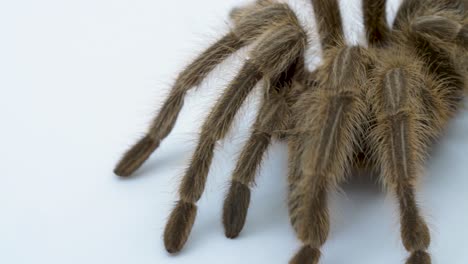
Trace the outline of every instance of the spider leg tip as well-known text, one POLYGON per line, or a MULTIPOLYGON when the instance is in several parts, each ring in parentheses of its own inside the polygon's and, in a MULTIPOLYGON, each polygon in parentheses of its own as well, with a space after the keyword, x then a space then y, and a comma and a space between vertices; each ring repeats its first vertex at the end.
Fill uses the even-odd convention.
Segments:
POLYGON ((118 168, 115 168, 113 172, 116 176, 120 177, 125 178, 130 176, 130 174, 127 174, 123 171, 118 168))
POLYGON ((173 255, 177 255, 181 250, 183 248, 179 247, 178 247, 174 245, 165 245, 166 250, 169 254, 173 255))
POLYGON ((132 175, 133 171, 132 171, 128 169, 128 165, 122 161, 114 168, 113 173, 117 176, 124 178, 128 177, 132 175))
POLYGON ((197 208, 195 204, 179 201, 171 214, 164 233, 164 242, 166 249, 169 253, 174 254, 178 252, 182 249, 186 242, 188 238, 196 217, 197 208))
POLYGON ((227 230, 226 229, 225 234, 226 238, 230 239, 234 239, 238 237, 240 233, 241 232, 237 232, 230 230, 229 231, 227 230))
POLYGON ((415 251, 415 253, 414 251, 408 260, 407 260, 406 264, 431 264, 431 260, 430 256, 427 252, 423 251, 415 251))
POLYGON ((293 258, 289 263, 290 264, 317 264, 319 260, 321 255, 320 250, 313 248, 309 246, 305 246, 301 248, 301 249, 293 258))
POLYGON ((114 172, 117 176, 124 177, 128 177, 132 175, 149 157, 159 145, 159 142, 155 140, 148 136, 145 137, 138 141, 132 148, 128 150, 119 162, 115 168, 114 172))
POLYGON ((233 181, 228 195, 225 200, 223 212, 223 223, 225 231, 225 236, 228 238, 233 239, 238 237, 244 226, 250 201, 250 191, 249 187, 237 181, 233 181))
POLYGON ((113 173, 117 176, 123 178, 127 178, 131 176, 135 170, 136 169, 131 168, 127 162, 122 161, 114 168, 113 173))

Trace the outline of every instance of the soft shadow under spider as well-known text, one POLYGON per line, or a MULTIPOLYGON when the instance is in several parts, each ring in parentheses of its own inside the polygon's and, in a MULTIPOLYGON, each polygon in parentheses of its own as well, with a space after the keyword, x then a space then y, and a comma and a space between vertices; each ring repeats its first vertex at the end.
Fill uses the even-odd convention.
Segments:
POLYGON ((368 212, 373 205, 374 201, 378 200, 379 196, 384 198, 385 194, 378 182, 378 174, 367 171, 363 171, 359 172, 353 171, 349 181, 343 184, 340 191, 335 193, 332 197, 333 201, 332 203, 335 207, 342 208, 337 210, 335 217, 334 217, 339 224, 333 226, 333 236, 337 237, 346 232, 353 229, 353 225, 357 224, 357 220, 363 213, 368 212), (347 206, 352 202, 354 205, 353 210, 346 210, 347 206), (362 201, 364 195, 369 198, 365 203, 357 203, 358 201, 362 201), (352 221, 344 221, 344 219, 352 219, 352 221))
MULTIPOLYGON (((278 197, 284 197, 286 192, 283 185, 277 185, 280 186, 261 195, 252 197, 252 201, 257 204, 249 213, 248 218, 246 221, 245 229, 240 233, 239 237, 250 236, 255 236, 266 232, 273 229, 278 226, 282 226, 289 223, 287 216, 287 201, 278 197), (260 204, 259 201, 267 201, 260 204)), ((269 177, 272 175, 263 175, 269 177)))

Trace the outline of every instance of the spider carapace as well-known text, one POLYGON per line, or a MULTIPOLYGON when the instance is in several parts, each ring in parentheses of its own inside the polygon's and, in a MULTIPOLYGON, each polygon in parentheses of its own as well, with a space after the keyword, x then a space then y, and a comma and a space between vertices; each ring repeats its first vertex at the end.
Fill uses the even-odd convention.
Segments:
POLYGON ((179 75, 169 96, 145 137, 127 152, 115 169, 116 175, 129 176, 143 164, 173 128, 188 90, 200 84, 217 65, 244 46, 251 46, 249 58, 221 96, 202 126, 199 141, 179 189, 179 200, 169 218, 164 234, 164 242, 168 252, 173 253, 180 251, 187 240, 196 216, 196 203, 203 193, 216 142, 226 135, 239 108, 257 83, 264 81, 264 96, 250 137, 240 155, 224 205, 223 220, 226 237, 233 238, 238 236, 244 225, 249 205, 251 188, 263 155, 274 137, 288 141, 289 167, 288 204, 291 224, 304 245, 291 260, 291 264, 318 263, 321 254, 320 249, 325 242, 329 232, 328 194, 343 182, 351 169, 364 164, 368 169, 377 171, 385 187, 396 196, 399 204, 402 242, 410 255, 406 264, 430 264, 431 258, 427 251, 430 243, 429 230, 415 201, 415 186, 431 144, 442 134, 448 123, 460 110, 467 92, 468 32, 467 0, 404 0, 400 6, 393 24, 389 25, 386 18, 386 0, 363 0, 364 23, 367 39, 367 46, 346 45, 338 0, 311 0, 323 56, 321 64, 312 72, 305 67, 305 50, 312 41, 295 13, 288 4, 267 0, 259 0, 253 4, 231 11, 232 30, 204 52, 179 75))

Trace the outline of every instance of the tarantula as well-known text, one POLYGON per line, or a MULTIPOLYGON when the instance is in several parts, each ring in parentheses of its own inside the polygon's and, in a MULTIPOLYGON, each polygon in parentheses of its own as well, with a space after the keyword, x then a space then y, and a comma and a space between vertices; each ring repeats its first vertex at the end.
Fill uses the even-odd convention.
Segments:
POLYGON ((251 45, 250 57, 211 111, 201 130, 200 139, 180 186, 180 199, 169 218, 164 234, 165 247, 170 254, 180 251, 187 240, 196 216, 196 203, 202 195, 217 141, 225 137, 241 104, 259 81, 264 80, 264 97, 250 137, 239 158, 224 205, 223 220, 226 237, 231 238, 238 236, 244 225, 250 200, 250 191, 263 155, 273 138, 287 139, 289 151, 288 202, 291 223, 303 245, 290 264, 318 263, 321 254, 320 249, 325 242, 329 232, 328 194, 345 180, 351 169, 358 167, 377 171, 384 186, 399 199, 402 243, 411 254, 406 264, 429 264, 432 260, 427 252, 430 242, 429 230, 418 208, 415 198, 415 187, 429 149, 461 107, 467 91, 468 33, 468 0, 404 0, 392 26, 388 25, 385 15, 386 0, 363 0, 364 20, 368 46, 350 46, 345 44, 342 21, 337 0, 311 0, 324 57, 321 64, 315 71, 308 71, 305 66, 305 51, 310 40, 297 16, 287 4, 268 0, 259 0, 253 4, 235 10, 230 14, 234 25, 232 30, 203 53, 179 75, 169 96, 145 137, 127 152, 115 169, 116 175, 129 176, 143 164, 173 128, 188 90, 200 84, 210 71, 232 54, 244 46, 251 45))

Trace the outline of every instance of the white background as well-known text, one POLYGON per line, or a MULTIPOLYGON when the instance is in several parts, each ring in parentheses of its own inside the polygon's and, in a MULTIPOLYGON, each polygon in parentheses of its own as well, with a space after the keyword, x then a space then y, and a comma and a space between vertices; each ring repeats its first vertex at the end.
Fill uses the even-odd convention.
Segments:
MULTIPOLYGON (((198 216, 192 233, 182 253, 173 257, 166 253, 161 239, 165 221, 176 199, 177 185, 196 142, 198 129, 214 99, 233 75, 244 55, 240 54, 215 71, 196 93, 191 92, 175 129, 161 147, 132 179, 122 180, 113 175, 112 170, 119 157, 145 131, 150 120, 163 101, 177 73, 200 52, 227 30, 227 16, 230 9, 244 1, 226 0, 171 1, 127 0, 83 0, 77 1, 49 0, 0 0, 0 263, 17 264, 42 263, 54 264, 133 263, 286 263, 301 246, 289 224, 286 206, 286 151, 284 143, 277 143, 269 150, 252 197, 252 202, 245 228, 237 240, 228 240, 224 236, 220 219, 223 198, 235 158, 247 134, 257 101, 253 94, 239 116, 236 127, 224 142, 219 144, 205 194, 199 204, 198 216)), ((430 250, 436 263, 468 264, 468 191, 468 113, 464 112, 450 127, 446 135, 433 153, 420 187, 419 200, 432 230, 433 242, 430 250)), ((323 252, 322 263, 376 264, 404 263, 407 254, 400 242, 398 214, 393 199, 387 196, 371 180, 357 179, 342 187, 344 192, 333 196, 331 204, 332 218, 332 232, 323 252)))

